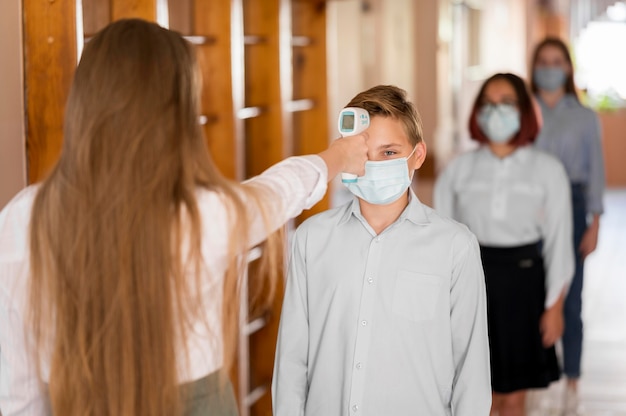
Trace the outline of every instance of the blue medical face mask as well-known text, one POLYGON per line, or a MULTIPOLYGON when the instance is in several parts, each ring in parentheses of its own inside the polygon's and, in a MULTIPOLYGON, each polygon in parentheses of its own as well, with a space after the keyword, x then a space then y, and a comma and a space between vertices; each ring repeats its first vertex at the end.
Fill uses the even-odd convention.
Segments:
POLYGON ((534 69, 533 74, 533 78, 538 87, 543 90, 550 91, 554 91, 564 86, 566 81, 567 75, 563 69, 558 67, 539 67, 534 69))
POLYGON ((490 141, 496 143, 504 143, 510 140, 520 129, 520 116, 519 112, 515 106, 508 104, 499 104, 495 105, 484 105, 478 114, 477 121, 480 128, 490 141))
POLYGON ((416 150, 416 146, 409 156, 383 161, 367 161, 365 164, 365 175, 358 177, 355 183, 343 183, 354 195, 372 204, 383 205, 391 203, 399 199, 407 190, 411 183, 411 177, 409 177, 408 160, 416 150))

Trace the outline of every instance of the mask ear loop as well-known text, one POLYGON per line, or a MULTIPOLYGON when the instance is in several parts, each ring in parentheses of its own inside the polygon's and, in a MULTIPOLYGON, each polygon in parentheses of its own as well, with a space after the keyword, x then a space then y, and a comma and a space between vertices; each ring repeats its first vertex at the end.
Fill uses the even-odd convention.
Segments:
MULTIPOLYGON (((412 156, 415 152, 418 144, 415 145, 413 151, 406 157, 407 167, 408 169, 408 161, 412 156)), ((411 183, 413 180, 413 179, 415 172, 416 169, 413 169, 411 172, 410 179, 411 183)))
POLYGON ((415 152, 417 147, 417 143, 414 147, 414 148, 410 154, 406 157, 407 162, 409 158, 410 159, 415 152))

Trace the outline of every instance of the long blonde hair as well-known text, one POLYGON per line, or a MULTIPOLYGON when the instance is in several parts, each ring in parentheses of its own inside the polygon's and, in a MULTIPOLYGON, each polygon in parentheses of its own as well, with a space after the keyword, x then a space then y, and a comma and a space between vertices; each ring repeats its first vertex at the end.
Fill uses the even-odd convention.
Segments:
MULTIPOLYGON (((49 393, 54 415, 173 415, 182 413, 177 367, 178 347, 185 344, 190 323, 201 315, 200 276, 201 221, 212 221, 200 216, 195 194, 200 186, 220 194, 230 214, 229 266, 224 285, 223 314, 223 335, 226 368, 233 362, 236 341, 239 279, 244 266, 241 255, 247 247, 250 212, 263 210, 257 195, 268 190, 239 185, 223 178, 212 164, 199 122, 199 77, 193 48, 180 35, 143 20, 131 19, 113 22, 87 43, 76 71, 66 108, 62 156, 47 179, 41 185, 33 205, 30 234, 31 264, 29 319, 35 343, 38 372, 41 362, 50 360, 49 393), (188 245, 190 262, 183 261, 182 247, 188 245), (185 276, 189 270, 195 271, 195 280, 185 276)), ((268 240, 264 258, 270 277, 263 281, 273 287, 280 267, 281 241, 273 237, 268 240)), ((260 284, 257 290, 267 292, 267 285, 260 284)))

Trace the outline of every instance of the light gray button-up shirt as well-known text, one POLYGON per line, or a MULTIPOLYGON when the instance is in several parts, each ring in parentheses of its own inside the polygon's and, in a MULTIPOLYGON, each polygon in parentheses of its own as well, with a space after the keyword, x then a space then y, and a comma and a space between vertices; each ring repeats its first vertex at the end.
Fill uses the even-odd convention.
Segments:
POLYGON ((337 416, 426 415, 485 416, 489 414, 491 393, 484 278, 477 241, 465 226, 443 217, 421 203, 411 191, 409 204, 397 221, 377 235, 361 215, 358 200, 314 216, 303 223, 296 231, 280 325, 272 389, 275 416, 337 416))
POLYGON ((550 108, 539 98, 543 119, 543 126, 535 143, 536 147, 545 150, 559 158, 563 164, 571 182, 584 184, 587 201, 587 211, 594 214, 603 214, 603 203, 602 199, 605 186, 605 170, 601 139, 601 129, 598 117, 591 109, 584 107, 572 94, 566 94, 557 104, 554 108, 550 108))
POLYGON ((546 271, 546 307, 553 305, 572 279, 574 271, 574 251, 572 243, 572 215, 570 186, 563 166, 555 157, 530 146, 517 149, 514 153, 502 159, 498 158, 486 145, 478 149, 461 155, 451 162, 436 180, 434 192, 434 204, 437 210, 467 225, 482 245, 497 247, 514 247, 536 242, 541 240, 546 271))

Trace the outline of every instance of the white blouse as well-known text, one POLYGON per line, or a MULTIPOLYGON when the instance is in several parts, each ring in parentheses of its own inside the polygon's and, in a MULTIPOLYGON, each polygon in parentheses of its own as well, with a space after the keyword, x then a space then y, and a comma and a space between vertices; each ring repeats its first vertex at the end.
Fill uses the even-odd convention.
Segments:
POLYGON ((476 236, 481 245, 496 247, 513 247, 533 243, 541 240, 546 271, 546 307, 553 305, 572 279, 574 271, 574 254, 572 242, 572 212, 569 180, 561 163, 554 157, 531 146, 522 147, 507 157, 500 159, 486 145, 478 149, 459 156, 439 175, 434 188, 434 206, 438 211, 467 225, 476 236))
MULTIPOLYGON (((28 336, 25 325, 29 271, 28 233, 32 204, 38 188, 34 185, 22 190, 0 213, 0 414, 7 416, 47 414, 46 395, 41 391, 27 341, 28 336)), ((200 188, 197 197, 202 223, 202 250, 206 276, 201 289, 205 307, 204 320, 198 319, 187 341, 188 361, 182 352, 178 360, 180 382, 196 380, 221 368, 223 359, 221 332, 222 284, 227 264, 227 253, 229 241, 228 224, 229 213, 219 194, 200 188)), ((327 188, 327 166, 318 155, 289 158, 275 165, 260 175, 247 181, 271 189, 262 201, 269 215, 271 231, 275 230, 302 211, 311 207, 323 197, 327 188)), ((268 237, 261 214, 251 210, 254 215, 249 244, 250 248, 268 237)), ((48 363, 43 363, 44 382, 48 380, 48 363)))

